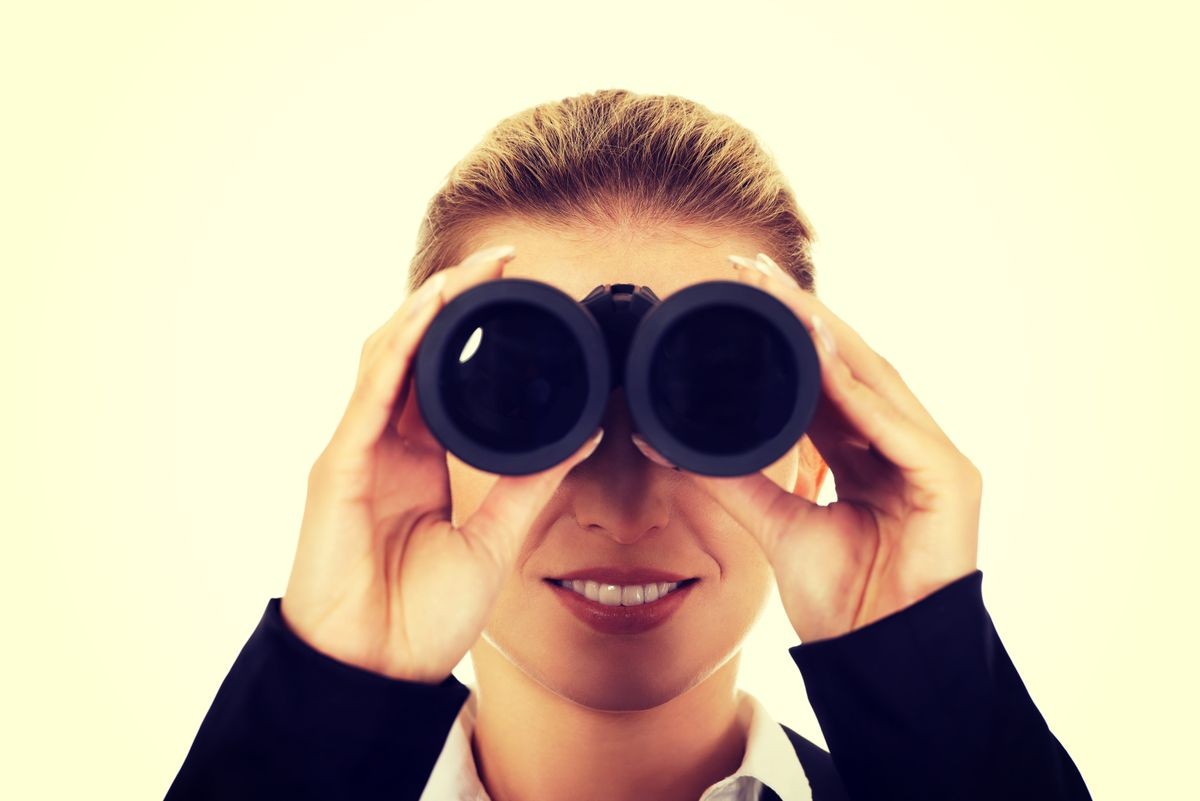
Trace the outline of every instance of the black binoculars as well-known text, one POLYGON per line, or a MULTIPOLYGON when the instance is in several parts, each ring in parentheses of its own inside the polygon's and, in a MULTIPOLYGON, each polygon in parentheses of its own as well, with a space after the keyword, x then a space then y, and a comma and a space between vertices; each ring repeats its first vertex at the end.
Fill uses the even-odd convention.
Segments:
POLYGON ((448 301, 431 322, 415 355, 414 378, 420 411, 431 433, 462 461, 492 474, 523 475, 548 469, 574 453, 601 423, 611 392, 621 386, 637 433, 668 460, 682 469, 713 476, 744 475, 758 471, 782 457, 803 435, 815 411, 821 387, 819 359, 809 333, 791 309, 774 296, 749 284, 717 280, 688 285, 661 301, 648 287, 631 284, 600 284, 579 302, 550 284, 523 278, 500 278, 474 286, 448 301))

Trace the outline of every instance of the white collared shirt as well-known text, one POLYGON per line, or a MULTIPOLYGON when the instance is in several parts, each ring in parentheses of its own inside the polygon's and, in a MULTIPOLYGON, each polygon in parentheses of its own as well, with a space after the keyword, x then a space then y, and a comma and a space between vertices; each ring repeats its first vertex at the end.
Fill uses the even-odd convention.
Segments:
MULTIPOLYGON (((733 774, 709 786, 701 796, 700 801, 759 801, 762 784, 766 784, 784 801, 812 801, 810 784, 791 742, 757 697, 738 687, 737 719, 748 739, 742 763, 733 774)), ((478 777, 470 744, 471 733, 476 719, 477 695, 475 686, 467 684, 470 693, 453 725, 419 801, 492 801, 478 777)))

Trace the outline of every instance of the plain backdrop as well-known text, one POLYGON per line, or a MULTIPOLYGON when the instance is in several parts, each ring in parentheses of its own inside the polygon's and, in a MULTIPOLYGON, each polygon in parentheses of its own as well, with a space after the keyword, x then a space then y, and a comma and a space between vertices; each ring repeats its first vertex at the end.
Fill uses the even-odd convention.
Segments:
MULTIPOLYGON (((8 3, 0 14, 0 251, 4 373, 0 700, 0 797, 159 799, 173 778, 218 687, 268 602, 286 588, 311 464, 331 435, 352 390, 361 343, 403 301, 406 268, 424 207, 451 167, 501 118, 537 103, 608 87, 687 96, 755 130, 778 160, 817 230, 818 288, 824 301, 893 363, 946 432, 984 474, 980 556, 985 603, 1031 695, 1098 798, 1166 797, 1191 784, 1196 714, 1196 454, 1197 124, 1194 4, 1157 2, 657 3, 330 4, 239 2, 8 3)), ((789 726, 825 744, 787 649, 798 641, 775 597, 745 646, 741 682, 789 726)), ((469 659, 455 673, 473 682, 469 659)))

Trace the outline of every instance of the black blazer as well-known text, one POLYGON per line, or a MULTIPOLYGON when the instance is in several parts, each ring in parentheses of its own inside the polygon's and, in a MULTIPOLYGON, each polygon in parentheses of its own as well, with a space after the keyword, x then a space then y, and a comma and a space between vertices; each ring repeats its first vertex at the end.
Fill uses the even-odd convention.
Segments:
MULTIPOLYGON (((828 752, 781 723, 811 783, 814 801, 939 801, 1090 800, 1090 794, 1070 756, 1048 728, 1014 668, 983 605, 979 569, 898 612, 845 635, 789 648, 829 748, 828 752)), ((289 628, 280 613, 280 598, 271 598, 261 619, 223 681, 166 796, 166 801, 266 799, 418 800, 470 689, 451 674, 438 685, 393 679, 339 661, 312 648, 289 628)))

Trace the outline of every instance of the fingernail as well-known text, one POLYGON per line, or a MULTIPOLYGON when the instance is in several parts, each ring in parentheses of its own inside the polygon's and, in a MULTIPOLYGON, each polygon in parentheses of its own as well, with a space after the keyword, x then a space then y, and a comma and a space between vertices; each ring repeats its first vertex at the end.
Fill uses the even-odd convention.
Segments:
POLYGON ((760 264, 754 259, 745 258, 744 255, 730 255, 730 261, 737 267, 752 267, 763 275, 768 276, 773 274, 764 265, 760 264))
POLYGON ((604 430, 602 427, 598 429, 597 433, 593 434, 593 438, 589 443, 585 445, 580 461, 581 461, 587 458, 596 450, 604 436, 604 430))
POLYGON ((773 275, 768 268, 754 260, 737 255, 729 255, 728 259, 735 267, 746 268, 753 268, 766 275, 773 275))
POLYGON ((779 278, 792 279, 778 264, 765 253, 760 252, 756 254, 756 260, 764 265, 779 278))
POLYGON ((813 328, 826 350, 831 356, 836 355, 836 346, 832 334, 818 315, 814 314, 811 319, 812 320, 813 328))
POLYGON ((427 307, 432 300, 438 296, 445 282, 446 275, 443 271, 439 271, 427 280, 412 296, 412 303, 403 320, 408 320, 421 310, 427 307))
POLYGON ((496 246, 475 252, 462 262, 462 266, 468 267, 488 262, 492 262, 504 258, 511 258, 515 253, 515 246, 510 244, 504 245, 496 246))
POLYGON ((637 433, 631 433, 631 439, 635 445, 644 456, 651 461, 659 465, 668 469, 678 470, 680 469, 664 458, 654 449, 637 433))

